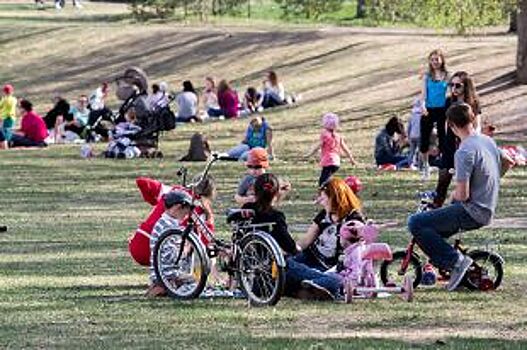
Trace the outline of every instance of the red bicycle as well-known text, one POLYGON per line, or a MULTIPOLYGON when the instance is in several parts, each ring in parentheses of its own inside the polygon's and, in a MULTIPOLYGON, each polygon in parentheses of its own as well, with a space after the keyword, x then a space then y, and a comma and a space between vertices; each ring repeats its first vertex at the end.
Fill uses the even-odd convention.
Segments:
MULTIPOLYGON (((473 263, 464 277, 463 283, 469 290, 480 290, 485 291, 497 289, 501 284, 503 277, 503 271, 504 259, 497 253, 486 250, 478 249, 472 250, 463 246, 461 238, 459 237, 455 239, 454 248, 463 254, 473 258, 473 263)), ((417 242, 413 238, 405 250, 398 251, 393 254, 393 259, 382 263, 380 271, 381 280, 386 287, 394 284, 399 284, 404 280, 405 276, 411 276, 414 288, 420 285, 423 279, 423 269, 428 263, 423 263, 424 260, 415 252, 417 242)), ((417 211, 417 213, 431 210, 434 196, 434 192, 423 192, 418 197, 420 200, 417 211)), ((437 269, 440 279, 444 281, 448 281, 450 276, 448 271, 437 269)))

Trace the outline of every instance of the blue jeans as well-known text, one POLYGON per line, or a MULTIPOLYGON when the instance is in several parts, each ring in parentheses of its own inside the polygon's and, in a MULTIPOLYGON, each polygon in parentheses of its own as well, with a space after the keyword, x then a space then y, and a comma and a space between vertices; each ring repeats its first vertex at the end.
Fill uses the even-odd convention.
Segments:
POLYGON ((408 157, 403 155, 396 155, 392 156, 384 155, 385 156, 376 157, 376 165, 392 164, 396 165, 397 170, 398 169, 407 167, 411 164, 408 163, 408 157))
POLYGON ((472 218, 460 203, 456 203, 442 208, 412 215, 408 218, 408 226, 409 230, 423 251, 430 259, 433 264, 438 267, 447 270, 451 270, 454 266, 458 259, 459 254, 445 239, 457 233, 461 230, 465 231, 478 229, 483 226, 472 218))
POLYGON ((305 280, 310 280, 325 288, 333 294, 333 296, 337 296, 342 288, 342 281, 334 275, 323 273, 304 264, 298 262, 292 257, 287 258, 286 279, 286 295, 295 295, 301 287, 301 282, 305 280))
POLYGON ((300 253, 299 253, 293 257, 294 260, 299 263, 306 265, 311 268, 313 268, 322 272, 327 271, 326 267, 322 265, 310 251, 304 251, 300 253))
POLYGON ((229 157, 236 158, 242 161, 246 161, 250 149, 249 145, 243 143, 234 147, 227 152, 229 156, 229 157))

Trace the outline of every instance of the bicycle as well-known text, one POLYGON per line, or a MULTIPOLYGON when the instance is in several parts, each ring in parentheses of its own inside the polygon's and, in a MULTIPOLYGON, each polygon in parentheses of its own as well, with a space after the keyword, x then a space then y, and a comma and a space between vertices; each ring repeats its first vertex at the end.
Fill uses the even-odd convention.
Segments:
MULTIPOLYGON (((154 249, 154 268, 157 278, 164 286, 171 297, 178 299, 190 299, 197 298, 204 290, 208 276, 211 271, 211 258, 218 257, 227 257, 222 266, 222 270, 235 277, 242 291, 252 306, 262 306, 275 305, 281 298, 285 285, 285 274, 286 262, 279 245, 263 228, 272 226, 272 224, 253 224, 252 219, 255 214, 253 210, 237 209, 231 209, 227 214, 227 221, 231 226, 232 235, 230 241, 220 239, 215 237, 203 220, 193 208, 187 224, 184 230, 171 229, 164 232, 160 237, 154 249), (209 243, 206 247, 200 239, 198 233, 203 235, 209 243)), ((179 172, 183 179, 183 186, 192 192, 208 174, 211 167, 216 161, 233 159, 231 158, 213 154, 201 176, 196 183, 186 185, 187 168, 182 167, 179 172)))
MULTIPOLYGON (((463 245, 460 235, 454 240, 454 248, 461 253, 470 257, 473 259, 473 263, 467 272, 462 283, 470 290, 478 290, 485 291, 497 289, 501 284, 503 277, 503 271, 504 259, 497 253, 481 249, 471 250, 463 245)), ((413 280, 413 285, 415 289, 421 283, 423 278, 423 268, 429 264, 423 264, 421 257, 414 251, 417 244, 416 240, 412 238, 406 249, 394 253, 392 261, 384 261, 381 266, 380 273, 382 282, 386 286, 392 285, 397 281, 409 275, 413 280)), ((433 206, 434 192, 423 192, 418 195, 419 202, 416 213, 432 210, 433 206)), ((438 269, 439 275, 442 280, 448 281, 450 272, 438 269)))

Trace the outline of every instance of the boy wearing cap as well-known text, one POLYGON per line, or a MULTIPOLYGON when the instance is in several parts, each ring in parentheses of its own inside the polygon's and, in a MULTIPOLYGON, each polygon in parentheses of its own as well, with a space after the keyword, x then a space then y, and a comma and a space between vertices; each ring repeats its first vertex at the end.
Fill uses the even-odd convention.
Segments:
POLYGON ((154 268, 154 252, 155 246, 160 236, 166 231, 172 229, 183 229, 181 223, 191 212, 192 197, 189 194, 183 191, 176 190, 168 193, 164 196, 165 211, 155 225, 150 238, 150 285, 146 293, 146 296, 154 297, 167 295, 164 287, 157 279, 154 268))
POLYGON ((3 96, 0 100, 0 149, 7 149, 8 141, 10 141, 15 122, 16 113, 17 99, 13 95, 14 89, 12 85, 6 84, 3 88, 3 96))
POLYGON ((254 192, 254 184, 256 179, 259 175, 264 174, 269 166, 267 151, 259 146, 249 151, 246 164, 248 170, 244 178, 240 182, 238 186, 237 192, 234 197, 236 202, 241 206, 247 203, 251 203, 255 201, 254 192))

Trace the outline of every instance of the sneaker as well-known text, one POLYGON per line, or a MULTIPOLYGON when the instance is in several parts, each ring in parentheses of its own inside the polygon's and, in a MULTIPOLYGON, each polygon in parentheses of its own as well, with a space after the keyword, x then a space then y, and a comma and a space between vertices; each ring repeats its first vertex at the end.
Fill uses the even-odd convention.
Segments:
POLYGON ((335 299, 333 295, 329 290, 322 286, 310 280, 305 280, 301 282, 301 286, 307 291, 308 291, 311 296, 310 300, 311 299, 322 301, 331 301, 335 299))
POLYGON ((466 256, 460 255, 460 257, 453 270, 452 270, 447 288, 448 291, 454 291, 458 287, 470 266, 472 265, 473 261, 470 257, 466 256))

